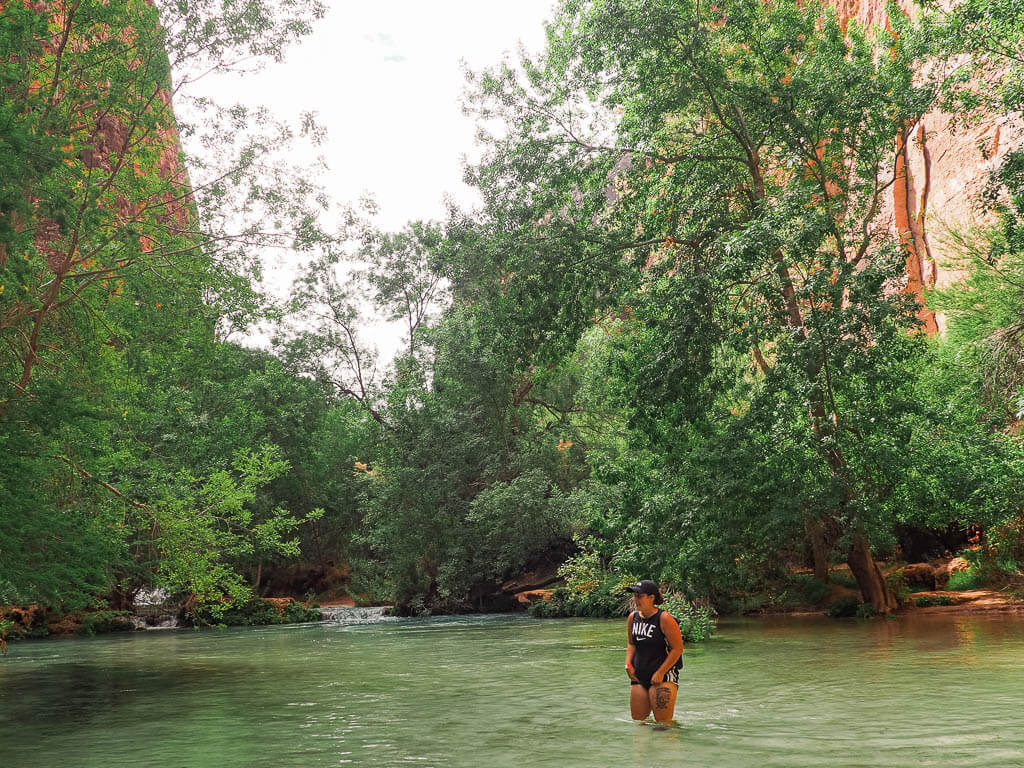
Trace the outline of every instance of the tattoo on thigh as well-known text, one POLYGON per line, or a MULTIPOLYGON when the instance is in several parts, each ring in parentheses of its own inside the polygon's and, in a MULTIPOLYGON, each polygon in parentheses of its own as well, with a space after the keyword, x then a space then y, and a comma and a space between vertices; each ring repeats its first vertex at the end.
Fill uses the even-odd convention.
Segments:
POLYGON ((662 709, 666 708, 669 704, 671 699, 671 690, 666 686, 656 688, 655 699, 655 704, 657 708, 662 709))

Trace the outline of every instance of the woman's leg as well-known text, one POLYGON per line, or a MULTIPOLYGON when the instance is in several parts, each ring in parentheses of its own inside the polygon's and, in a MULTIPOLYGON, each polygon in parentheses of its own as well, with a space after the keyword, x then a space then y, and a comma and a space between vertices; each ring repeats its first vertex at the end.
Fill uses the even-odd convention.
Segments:
POLYGON ((648 695, 648 691, 641 685, 637 684, 630 684, 630 701, 631 717, 635 720, 646 720, 651 711, 651 701, 648 695))
POLYGON ((674 715, 674 710, 678 689, 677 683, 664 682, 657 685, 653 685, 649 691, 649 706, 654 715, 655 720, 660 723, 672 722, 674 715))

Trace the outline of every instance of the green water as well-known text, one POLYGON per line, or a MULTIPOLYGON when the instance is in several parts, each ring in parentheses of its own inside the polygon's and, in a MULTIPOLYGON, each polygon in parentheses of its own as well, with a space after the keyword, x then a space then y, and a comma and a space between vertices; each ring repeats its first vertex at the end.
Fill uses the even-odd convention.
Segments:
POLYGON ((369 625, 315 625, 204 632, 183 631, 18 643, 0 663, 0 767, 119 766, 283 768, 293 766, 515 766, 786 766, 1024 766, 1024 617, 936 617, 855 623, 813 619, 725 622, 713 642, 687 649, 676 714, 678 727, 669 731, 629 722, 622 622, 496 617, 393 621, 369 625))

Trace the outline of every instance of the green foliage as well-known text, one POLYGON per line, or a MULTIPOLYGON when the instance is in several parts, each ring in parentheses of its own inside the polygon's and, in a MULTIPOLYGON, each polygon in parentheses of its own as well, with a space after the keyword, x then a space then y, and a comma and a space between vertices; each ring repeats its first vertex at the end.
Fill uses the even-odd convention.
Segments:
POLYGON ((882 190, 893 172, 891 148, 901 126, 914 123, 931 106, 933 88, 913 74, 921 68, 914 49, 900 38, 841 24, 830 10, 815 4, 732 1, 709 10, 684 0, 567 3, 552 25, 544 57, 520 61, 524 76, 508 65, 475 76, 473 99, 482 117, 503 119, 507 135, 489 141, 489 153, 472 174, 487 203, 486 231, 507 302, 515 304, 517 354, 534 361, 556 361, 573 349, 595 318, 617 336, 604 374, 613 380, 601 395, 621 409, 628 432, 598 480, 610 479, 628 504, 615 512, 624 569, 645 560, 693 594, 727 594, 742 581, 773 579, 779 552, 817 528, 826 533, 825 549, 862 552, 853 541, 890 545, 894 489, 901 481, 908 437, 933 425, 918 420, 914 376, 925 355, 911 298, 889 288, 904 276, 905 259, 896 240, 879 240, 874 223, 882 190))
POLYGON ((1021 63, 1024 56, 1024 14, 1019 7, 1007 0, 967 0, 943 12, 928 4, 923 4, 929 12, 922 43, 946 55, 967 54, 955 61, 955 67, 943 83, 946 108, 962 120, 976 118, 981 108, 999 112, 1013 112, 1019 110, 1024 102, 1024 67, 1021 63))
POLYGON ((252 284, 259 273, 258 243, 307 249, 327 239, 316 225, 310 180, 272 159, 271 152, 289 145, 289 129, 204 102, 189 112, 203 122, 188 123, 172 115, 171 88, 180 105, 197 70, 229 69, 240 55, 277 55, 325 10, 319 2, 155 4, 141 0, 86 0, 58 10, 51 4, 5 5, 0 35, 0 237, 0 527, 4 599, 21 604, 37 601, 67 610, 89 608, 100 594, 126 599, 145 584, 214 592, 229 581, 239 590, 243 572, 266 557, 295 555, 295 546, 285 540, 296 523, 315 517, 316 500, 300 495, 268 453, 268 435, 297 466, 309 451, 290 419, 324 398, 269 366, 261 387, 250 358, 222 339, 271 311, 252 284), (178 133, 216 150, 191 159, 180 152, 178 133), (229 389, 240 378, 248 388, 229 389))
POLYGON ((886 575, 885 579, 888 586, 901 604, 905 601, 912 591, 910 587, 907 583, 902 569, 898 569, 886 575))
POLYGON ((863 603, 855 597, 846 597, 838 600, 831 604, 826 611, 826 615, 832 618, 846 618, 859 616, 860 610, 863 603))
POLYGON ((966 590, 981 589, 987 587, 987 579, 984 573, 978 568, 973 567, 967 570, 952 572, 947 583, 946 589, 950 591, 961 591, 966 590))
POLYGON ((709 606, 699 606, 686 600, 676 592, 665 595, 665 601, 660 607, 673 615, 679 623, 682 637, 685 643, 698 643, 707 640, 714 634, 716 627, 714 619, 714 612, 709 606))
POLYGON ((583 617, 608 618, 626 615, 632 606, 631 596, 625 589, 636 580, 628 575, 620 575, 607 570, 602 564, 600 556, 592 552, 583 552, 566 560, 559 570, 559 574, 565 581, 565 586, 555 589, 549 601, 538 601, 531 604, 530 609, 531 614, 540 617, 583 617))
MULTIPOLYGON (((592 552, 584 552, 568 559, 558 572, 566 584, 555 589, 549 599, 533 602, 529 607, 530 614, 539 618, 588 617, 597 618, 613 618, 627 615, 632 608, 631 594, 625 589, 636 580, 630 575, 619 575, 604 568, 598 555, 592 552)), ((686 600, 678 594, 669 593, 661 607, 677 619, 685 642, 701 642, 709 638, 715 631, 714 612, 709 606, 699 606, 686 600)))
POLYGON ((132 631, 134 627, 127 611, 109 610, 93 610, 84 612, 81 617, 81 623, 76 631, 77 635, 90 636, 106 633, 132 631))
POLYGON ((915 605, 919 607, 925 607, 937 605, 944 606, 952 605, 953 603, 952 598, 947 595, 940 595, 936 596, 922 596, 915 599, 915 605))
POLYGON ((322 620, 322 613, 317 606, 307 607, 300 603, 296 602, 292 602, 287 605, 283 612, 283 618, 286 623, 298 623, 313 622, 322 620))
POLYGON ((829 571, 828 578, 829 582, 850 589, 857 589, 857 583, 853 576, 846 571, 839 570, 829 571))
POLYGON ((322 614, 317 606, 308 607, 298 602, 289 602, 282 609, 273 603, 250 596, 240 599, 231 600, 217 605, 209 604, 203 605, 190 612, 188 618, 197 626, 221 625, 226 626, 257 626, 321 621, 322 614))
MULTIPOLYGON (((297 131, 247 107, 219 109, 191 99, 202 119, 174 120, 168 95, 172 68, 179 104, 194 77, 248 56, 276 58, 326 10, 317 0, 159 4, 136 0, 85 0, 60 17, 31 4, 5 7, 0 40, 0 314, 0 601, 89 609, 104 594, 120 607, 143 586, 162 586, 193 598, 202 623, 269 620, 266 606, 253 601, 267 572, 298 556, 324 569, 350 563, 357 583, 415 615, 472 608, 533 559, 582 545, 561 571, 567 585, 530 609, 538 615, 621 616, 628 573, 652 574, 711 604, 819 605, 829 588, 791 568, 892 552, 894 525, 978 525, 986 534, 977 577, 1011 573, 1024 558, 1024 448, 1005 428, 1023 412, 1024 155, 1009 153, 982 201, 999 217, 987 231, 957 233, 967 281, 928 297, 951 320, 947 339, 927 342, 919 332, 914 297, 893 288, 906 278, 901 243, 877 231, 878 208, 896 170, 893 149, 941 92, 957 123, 969 122, 977 109, 1016 110, 1021 104, 1021 12, 1002 0, 967 0, 948 12, 892 20, 897 34, 845 25, 818 2, 731 0, 711 7, 689 0, 569 0, 558 7, 543 55, 470 75, 469 101, 484 127, 504 123, 468 176, 485 200, 483 210, 385 233, 372 224, 373 206, 346 212, 341 232, 328 235, 317 222, 328 203, 308 175, 277 159, 297 131), (262 247, 286 247, 306 264, 284 309, 257 292, 262 247), (365 302, 404 331, 403 349, 383 375, 365 331, 365 302), (277 321, 273 353, 247 350, 226 340, 262 320, 277 321), (202 157, 183 157, 174 130, 202 149, 202 157), (944 83, 934 79, 951 70, 930 58, 964 54, 944 83)), ((711 633, 711 613, 672 603, 693 637, 711 633)), ((322 134, 305 115, 298 133, 315 144, 322 134)), ((867 615, 872 607, 855 601, 829 610, 867 615)), ((896 575, 883 591, 904 595, 896 575)), ((862 595, 877 606, 893 595, 862 595)))
POLYGON ((296 518, 281 507, 274 508, 262 519, 256 519, 251 507, 259 489, 289 469, 276 447, 264 446, 259 452, 251 454, 237 453, 231 470, 220 470, 201 482, 185 472, 178 476, 172 495, 152 508, 154 522, 159 532, 153 540, 159 555, 159 582, 173 593, 193 594, 202 603, 210 603, 212 613, 217 614, 216 602, 225 594, 235 600, 244 599, 249 593, 248 586, 234 566, 238 561, 264 552, 295 556, 299 553, 297 539, 284 538, 306 519, 315 519, 322 515, 322 510, 313 510, 303 519, 296 518))
POLYGON ((825 601, 831 592, 830 586, 809 574, 798 573, 792 575, 790 579, 791 587, 787 588, 785 602, 801 605, 817 605, 825 601))
POLYGON ((577 591, 564 587, 555 588, 549 600, 532 602, 528 611, 534 616, 540 618, 562 618, 573 617, 612 618, 624 616, 628 613, 631 604, 629 596, 624 592, 624 586, 631 582, 616 578, 612 578, 602 582, 590 591, 577 591))

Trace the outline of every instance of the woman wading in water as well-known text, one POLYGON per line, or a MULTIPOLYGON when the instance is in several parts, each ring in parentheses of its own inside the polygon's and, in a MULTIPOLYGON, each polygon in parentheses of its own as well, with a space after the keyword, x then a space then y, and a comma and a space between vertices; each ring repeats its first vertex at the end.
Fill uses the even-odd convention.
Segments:
POLYGON ((664 601, 658 585, 650 580, 642 580, 627 589, 633 594, 635 610, 630 613, 627 624, 628 642, 626 653, 625 667, 630 680, 630 705, 632 719, 643 721, 653 712, 655 720, 660 723, 672 722, 677 693, 679 672, 682 666, 683 643, 678 622, 671 614, 656 607, 664 601))

